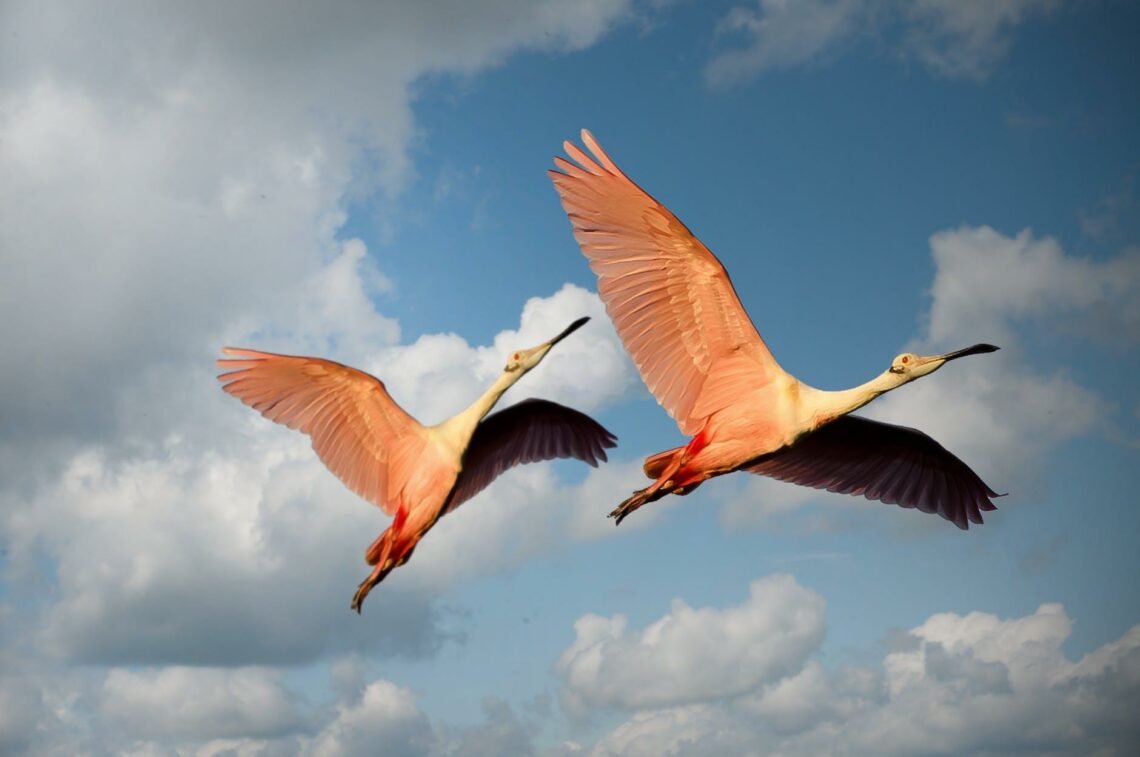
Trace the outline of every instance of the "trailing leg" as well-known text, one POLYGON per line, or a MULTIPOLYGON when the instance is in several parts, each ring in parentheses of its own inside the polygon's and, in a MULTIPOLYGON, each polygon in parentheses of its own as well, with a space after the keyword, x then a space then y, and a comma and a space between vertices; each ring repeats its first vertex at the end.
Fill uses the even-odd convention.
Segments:
POLYGON ((394 568, 406 561, 414 548, 415 540, 404 538, 403 529, 407 519, 408 509, 401 504, 392 523, 370 546, 366 552, 365 558, 367 563, 374 566, 373 572, 360 583, 351 603, 351 608, 360 615, 363 601, 372 589, 377 584, 394 568))

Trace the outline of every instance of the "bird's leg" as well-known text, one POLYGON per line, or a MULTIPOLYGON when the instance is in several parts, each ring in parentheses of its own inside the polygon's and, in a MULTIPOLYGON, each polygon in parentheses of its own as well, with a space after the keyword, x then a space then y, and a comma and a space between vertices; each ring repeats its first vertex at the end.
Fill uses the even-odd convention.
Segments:
MULTIPOLYGON (((706 433, 702 431, 677 452, 665 465, 651 486, 635 492, 610 513, 617 526, 628 515, 645 504, 655 501, 671 493, 687 494, 709 476, 706 473, 686 467, 708 444, 706 433)), ((649 460, 659 460, 660 456, 655 455, 649 460)))
POLYGON ((615 518, 615 525, 619 525, 625 517, 643 505, 658 500, 671 492, 667 489, 655 489, 656 485, 634 492, 633 496, 624 501, 610 513, 609 517, 615 518))
POLYGON ((624 501, 610 513, 609 517, 615 518, 615 525, 619 525, 623 519, 646 503, 654 501, 670 493, 673 483, 672 479, 687 457, 683 449, 666 466, 653 484, 646 488, 634 492, 632 496, 624 501))
POLYGON ((350 608, 360 614, 363 602, 374 586, 380 582, 395 565, 389 560, 384 560, 376 565, 370 575, 360 583, 354 595, 350 608))
POLYGON ((381 581, 391 569, 402 563, 399 559, 402 555, 405 560, 410 551, 401 542, 402 531, 408 516, 408 507, 402 503, 396 513, 392 523, 370 546, 366 551, 365 560, 375 567, 370 575, 360 583, 351 603, 351 608, 360 614, 363 601, 373 587, 381 581))

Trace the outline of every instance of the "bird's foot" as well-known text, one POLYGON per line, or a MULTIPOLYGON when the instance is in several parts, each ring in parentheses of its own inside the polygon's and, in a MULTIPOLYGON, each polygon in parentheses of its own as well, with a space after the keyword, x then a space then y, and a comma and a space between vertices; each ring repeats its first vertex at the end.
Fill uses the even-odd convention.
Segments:
POLYGON ((350 608, 360 614, 363 602, 373 588, 379 583, 383 576, 388 571, 382 571, 376 570, 359 584, 358 588, 355 593, 350 608))
POLYGON ((623 519, 648 501, 647 490, 642 489, 634 492, 632 496, 624 501, 608 515, 615 520, 615 525, 620 525, 623 519))

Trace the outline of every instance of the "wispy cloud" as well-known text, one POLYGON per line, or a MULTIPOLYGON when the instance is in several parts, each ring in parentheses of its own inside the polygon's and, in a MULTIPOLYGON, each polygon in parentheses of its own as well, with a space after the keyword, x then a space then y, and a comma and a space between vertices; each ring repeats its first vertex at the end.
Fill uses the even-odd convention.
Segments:
POLYGON ((921 0, 912 4, 887 0, 756 0, 754 5, 733 7, 721 20, 717 30, 723 38, 737 42, 714 56, 704 71, 710 85, 723 86, 744 82, 770 70, 799 66, 842 54, 844 45, 859 36, 880 36, 885 44, 898 50, 900 58, 912 58, 936 75, 960 78, 984 79, 1011 48, 1014 29, 1032 18, 1048 12, 1059 4, 1054 0, 921 0))

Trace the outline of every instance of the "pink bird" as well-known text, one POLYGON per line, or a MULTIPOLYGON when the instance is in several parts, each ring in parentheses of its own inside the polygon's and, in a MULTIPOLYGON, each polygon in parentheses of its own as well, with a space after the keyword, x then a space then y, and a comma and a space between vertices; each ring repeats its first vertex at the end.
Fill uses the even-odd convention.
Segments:
POLYGON ((807 385, 784 371, 773 357, 742 306, 723 265, 678 218, 625 175, 585 129, 581 138, 594 157, 567 140, 563 148, 577 164, 556 156, 557 170, 549 171, 580 246, 598 280, 598 291, 622 340, 650 391, 691 439, 686 445, 647 457, 643 470, 654 483, 629 497, 610 514, 619 522, 633 511, 668 494, 686 495, 707 479, 738 470, 938 514, 962 528, 983 522, 982 511, 994 510, 994 493, 968 466, 927 435, 917 430, 848 415, 881 395, 935 371, 950 360, 999 349, 985 343, 934 357, 900 353, 885 372, 862 385, 843 391, 824 391, 807 385))
POLYGON ((345 485, 395 518, 368 549, 364 559, 375 568, 360 584, 350 606, 359 613, 365 596, 394 568, 406 563, 423 535, 442 517, 478 493, 514 465, 558 458, 576 458, 594 466, 607 459, 605 449, 615 447, 616 437, 587 415, 547 400, 529 399, 487 416, 500 397, 525 374, 536 367, 555 344, 589 320, 581 317, 553 339, 531 349, 513 352, 500 376, 468 409, 435 426, 422 426, 392 400, 381 381, 366 373, 329 360, 226 347, 223 352, 236 357, 218 359, 224 389, 272 420, 310 435, 315 453, 345 485))

